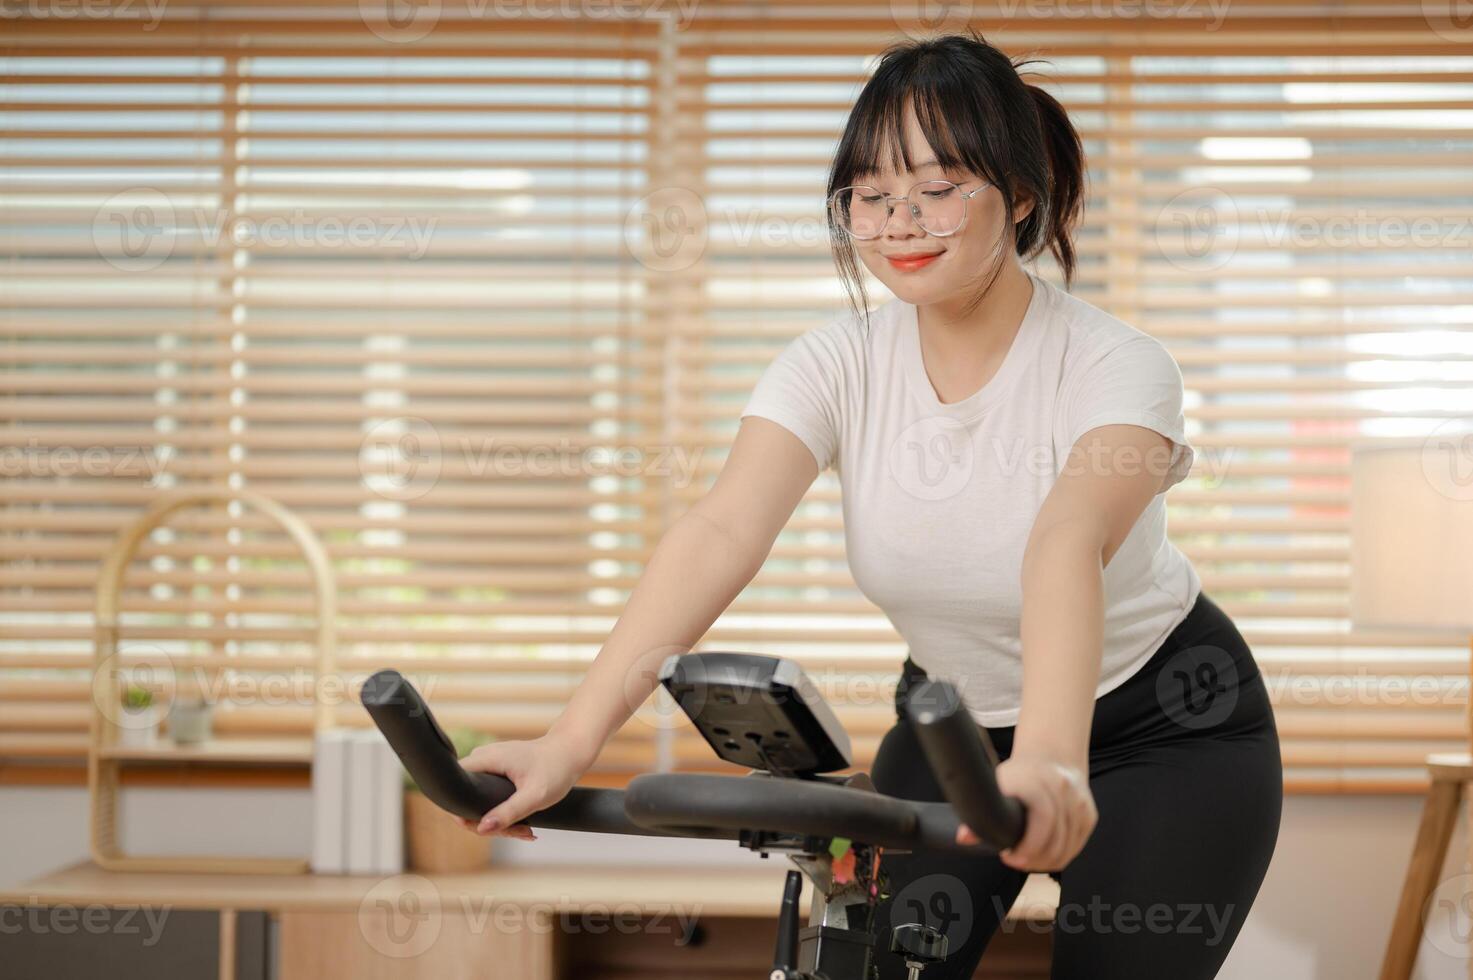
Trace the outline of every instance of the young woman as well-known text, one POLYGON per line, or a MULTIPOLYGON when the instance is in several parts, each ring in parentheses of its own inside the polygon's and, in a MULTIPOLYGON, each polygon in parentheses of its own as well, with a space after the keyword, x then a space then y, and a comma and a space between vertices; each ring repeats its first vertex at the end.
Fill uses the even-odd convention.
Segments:
MULTIPOLYGON (((899 687, 930 674, 954 683, 999 750, 998 783, 1028 806, 1025 837, 1002 856, 886 855, 891 894, 879 932, 900 921, 925 921, 946 931, 951 953, 927 980, 970 977, 1029 871, 1049 871, 1061 884, 1053 978, 1212 978, 1247 916, 1275 848, 1282 798, 1280 751, 1269 699, 1252 655, 1232 621, 1204 593, 1192 565, 1167 538, 1163 492, 1186 476, 1195 455, 1184 434, 1181 372, 1156 340, 1025 270, 1023 263, 1048 249, 1068 282, 1076 264, 1071 236, 1083 199, 1082 144, 1059 102, 1023 80, 1008 57, 974 34, 906 44, 888 51, 852 109, 827 187, 836 260, 853 298, 854 313, 801 335, 769 366, 751 396, 730 455, 711 491, 665 534, 607 642, 562 715, 543 739, 487 745, 465 761, 470 769, 508 774, 518 792, 481 821, 478 831, 532 837, 517 821, 561 798, 655 685, 654 671, 669 652, 689 650, 755 574, 806 489, 823 469, 834 467, 842 485, 848 561, 858 587, 885 612, 909 647, 899 687), (862 263, 896 297, 869 313, 858 264, 862 263)), ((872 776, 880 791, 911 799, 942 800, 910 730, 898 720, 880 745, 872 776)), ((880 977, 904 977, 904 963, 882 953, 880 977)))

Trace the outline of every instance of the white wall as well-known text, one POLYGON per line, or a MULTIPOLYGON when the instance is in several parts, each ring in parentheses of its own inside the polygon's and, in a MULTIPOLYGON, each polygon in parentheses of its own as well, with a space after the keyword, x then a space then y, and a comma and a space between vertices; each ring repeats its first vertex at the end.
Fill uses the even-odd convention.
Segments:
MULTIPOLYGON (((126 847, 144 854, 225 853, 253 856, 305 856, 311 840, 311 802, 309 793, 299 790, 203 791, 196 789, 163 788, 123 792, 121 819, 126 847)), ((88 802, 85 788, 31 789, 0 787, 0 887, 10 887, 26 879, 88 858, 88 802)))
MULTIPOLYGON (((1244 930, 1220 976, 1222 980, 1338 980, 1373 976, 1377 972, 1419 817, 1420 800, 1412 797, 1336 796, 1291 796, 1286 799, 1282 828, 1273 865, 1244 930)), ((218 791, 153 789, 128 791, 123 804, 128 846, 162 853, 210 850, 228 841, 233 854, 306 855, 310 839, 310 798, 304 791, 218 791)), ((0 887, 12 887, 27 878, 86 857, 86 793, 80 789, 0 788, 0 887)), ((730 843, 623 838, 615 849, 596 836, 542 831, 536 844, 497 840, 501 860, 510 863, 634 863, 648 861, 686 862, 694 871, 757 860, 730 843)), ((1444 913, 1433 921, 1419 957, 1417 980, 1467 980, 1468 913, 1473 901, 1465 822, 1460 820, 1444 873, 1444 913), (1448 908, 1456 908, 1463 918, 1453 923, 1448 908)))

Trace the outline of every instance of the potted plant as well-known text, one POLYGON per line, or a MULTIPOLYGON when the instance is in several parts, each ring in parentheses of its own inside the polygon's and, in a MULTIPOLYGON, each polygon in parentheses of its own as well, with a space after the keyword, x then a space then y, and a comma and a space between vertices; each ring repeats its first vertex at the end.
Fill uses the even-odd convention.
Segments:
POLYGON ((171 701, 168 716, 168 728, 171 739, 178 745, 192 745, 208 741, 212 733, 213 706, 202 689, 196 684, 180 685, 171 701))
POLYGON ((160 722, 159 708, 154 702, 153 693, 147 688, 135 683, 130 683, 122 690, 121 703, 121 714, 118 725, 118 737, 120 744, 136 746, 152 744, 156 739, 160 722))
MULTIPOLYGON (((406 771, 404 821, 407 861, 410 870, 445 873, 478 871, 490 863, 490 840, 464 829, 456 818, 440 809, 421 792, 406 771)), ((477 747, 495 741, 494 737, 467 727, 458 727, 447 732, 459 758, 463 758, 477 747)))

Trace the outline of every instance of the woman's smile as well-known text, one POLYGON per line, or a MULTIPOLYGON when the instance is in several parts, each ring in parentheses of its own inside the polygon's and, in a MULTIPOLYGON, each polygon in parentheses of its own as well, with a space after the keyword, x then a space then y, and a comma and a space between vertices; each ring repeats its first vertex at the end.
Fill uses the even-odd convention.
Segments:
POLYGON ((898 271, 907 273, 919 271, 927 266, 943 254, 943 251, 928 252, 917 251, 885 256, 892 267, 898 271))

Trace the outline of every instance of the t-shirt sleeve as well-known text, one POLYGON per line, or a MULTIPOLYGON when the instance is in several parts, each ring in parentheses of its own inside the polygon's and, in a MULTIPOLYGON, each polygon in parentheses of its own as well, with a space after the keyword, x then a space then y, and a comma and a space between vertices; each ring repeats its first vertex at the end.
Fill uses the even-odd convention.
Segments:
POLYGON ((1152 337, 1141 335, 1109 349, 1076 373, 1066 392, 1065 426, 1068 446, 1073 446, 1081 436, 1096 427, 1115 424, 1131 424, 1150 429, 1171 440, 1173 447, 1168 476, 1159 493, 1184 480, 1193 465, 1195 453, 1186 436, 1183 408, 1183 380, 1178 364, 1162 344, 1152 337))
POLYGON ((825 330, 815 329, 801 334, 787 345, 762 373, 739 417, 758 416, 771 420, 792 432, 812 453, 821 472, 835 465, 839 442, 842 371, 842 362, 825 330))

